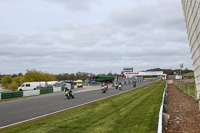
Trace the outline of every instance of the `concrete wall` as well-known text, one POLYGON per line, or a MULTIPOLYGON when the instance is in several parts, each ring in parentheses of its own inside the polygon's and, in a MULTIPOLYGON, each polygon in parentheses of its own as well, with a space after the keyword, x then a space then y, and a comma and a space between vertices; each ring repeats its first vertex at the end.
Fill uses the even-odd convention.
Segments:
POLYGON ((61 87, 57 87, 59 88, 53 88, 53 92, 57 92, 61 91, 61 87))
POLYGON ((6 99, 10 98, 19 97, 30 96, 44 94, 56 92, 61 91, 61 87, 57 87, 59 88, 54 88, 44 89, 36 90, 22 91, 8 92, 0 93, 0 100, 2 99, 6 99))
POLYGON ((39 95, 40 94, 40 90, 31 90, 29 91, 23 91, 23 96, 28 96, 39 95))
POLYGON ((182 0, 182 5, 185 18, 186 25, 188 37, 189 42, 190 50, 191 55, 193 64, 195 79, 195 80, 197 91, 197 97, 199 100, 200 88, 200 0, 182 0))
POLYGON ((143 81, 143 77, 138 77, 126 78, 118 77, 118 83, 120 83, 121 81, 122 85, 127 84, 132 84, 134 82, 139 82, 143 81))

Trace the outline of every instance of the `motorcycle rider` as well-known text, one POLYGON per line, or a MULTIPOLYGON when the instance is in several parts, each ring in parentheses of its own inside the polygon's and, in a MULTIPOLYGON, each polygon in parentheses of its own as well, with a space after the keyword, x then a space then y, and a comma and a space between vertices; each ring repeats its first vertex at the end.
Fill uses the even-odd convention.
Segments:
POLYGON ((136 82, 135 83, 134 81, 133 86, 136 87, 136 82))
POLYGON ((69 90, 66 86, 65 88, 65 92, 69 91, 69 94, 71 97, 72 93, 71 87, 69 90))
POLYGON ((106 93, 106 89, 104 85, 102 83, 101 87, 102 93, 106 93))
POLYGON ((119 89, 122 89, 122 83, 120 81, 119 85, 119 89))
POLYGON ((117 90, 118 88, 118 86, 116 82, 115 87, 117 90))
POLYGON ((108 85, 109 84, 105 83, 106 90, 108 90, 108 85))

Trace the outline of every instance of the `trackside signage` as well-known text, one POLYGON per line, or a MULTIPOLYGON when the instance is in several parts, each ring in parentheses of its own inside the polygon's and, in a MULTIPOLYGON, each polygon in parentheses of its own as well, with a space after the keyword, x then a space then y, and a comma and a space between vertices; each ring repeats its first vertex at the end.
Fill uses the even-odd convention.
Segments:
POLYGON ((154 76, 164 75, 163 71, 149 71, 145 72, 126 72, 125 75, 130 75, 141 76, 145 76, 156 75, 154 76))

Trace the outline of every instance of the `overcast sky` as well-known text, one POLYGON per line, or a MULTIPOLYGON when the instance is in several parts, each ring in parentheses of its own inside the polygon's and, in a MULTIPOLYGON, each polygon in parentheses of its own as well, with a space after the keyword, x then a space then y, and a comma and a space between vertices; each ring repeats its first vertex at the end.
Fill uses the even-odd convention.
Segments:
POLYGON ((3 74, 25 73, 27 69, 34 69, 55 74, 64 73, 75 73, 79 71, 93 73, 107 73, 111 71, 113 73, 120 73, 124 67, 133 67, 135 72, 153 68, 160 68, 179 69, 179 64, 184 63, 184 68, 193 69, 192 64, 185 23, 182 9, 181 0, 0 0, 0 73, 3 74))

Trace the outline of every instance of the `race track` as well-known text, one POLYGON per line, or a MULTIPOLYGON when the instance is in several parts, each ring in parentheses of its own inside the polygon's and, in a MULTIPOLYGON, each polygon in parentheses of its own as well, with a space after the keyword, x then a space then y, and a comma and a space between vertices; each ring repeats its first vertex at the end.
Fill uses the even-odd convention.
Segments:
MULTIPOLYGON (((113 95, 126 91, 133 89, 132 83, 128 85, 123 86, 123 90, 119 90, 114 88, 113 87, 108 89, 107 93, 102 93, 100 89, 96 90, 81 92, 75 93, 75 99, 67 99, 64 94, 64 92, 60 92, 43 95, 30 97, 23 98, 9 101, 0 102, 0 126, 1 128, 8 125, 23 121, 40 116, 54 112, 65 109, 71 108, 86 103, 113 95)), ((143 81, 138 83, 136 88, 147 85, 148 84, 156 81, 159 79, 155 79, 153 80, 143 81)))

